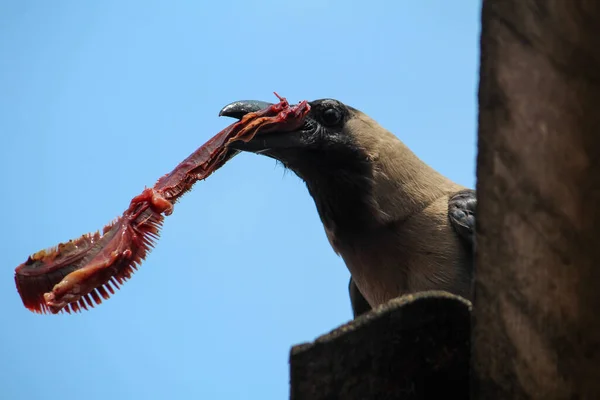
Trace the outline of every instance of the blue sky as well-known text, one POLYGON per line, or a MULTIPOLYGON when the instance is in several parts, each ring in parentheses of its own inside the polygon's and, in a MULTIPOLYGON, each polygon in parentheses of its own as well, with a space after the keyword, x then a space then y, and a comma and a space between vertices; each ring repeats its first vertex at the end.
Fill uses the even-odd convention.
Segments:
POLYGON ((285 399, 289 391, 288 357, 291 345, 310 341, 352 318, 347 291, 349 272, 329 246, 312 201, 302 181, 268 158, 242 153, 183 198, 165 222, 161 239, 140 270, 115 296, 91 311, 76 315, 35 315, 24 308, 13 284, 14 268, 33 252, 100 228, 125 210, 130 200, 231 121, 216 116, 220 108, 231 101, 250 98, 274 101, 273 90, 294 102, 332 96, 364 111, 393 132, 427 162, 457 182, 474 187, 475 170, 480 1, 381 1, 361 2, 322 0, 248 2, 244 1, 5 1, 0 1, 0 121, 3 216, 0 290, 3 318, 0 339, 0 399, 51 400, 83 396, 87 399, 285 399))

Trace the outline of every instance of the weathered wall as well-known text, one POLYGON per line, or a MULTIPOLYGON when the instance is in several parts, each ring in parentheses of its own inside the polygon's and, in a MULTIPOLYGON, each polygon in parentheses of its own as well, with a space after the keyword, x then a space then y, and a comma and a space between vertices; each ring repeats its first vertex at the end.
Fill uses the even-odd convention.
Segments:
POLYGON ((600 399, 600 33, 600 0, 484 0, 482 16, 478 174, 478 244, 473 329, 473 399, 600 399))

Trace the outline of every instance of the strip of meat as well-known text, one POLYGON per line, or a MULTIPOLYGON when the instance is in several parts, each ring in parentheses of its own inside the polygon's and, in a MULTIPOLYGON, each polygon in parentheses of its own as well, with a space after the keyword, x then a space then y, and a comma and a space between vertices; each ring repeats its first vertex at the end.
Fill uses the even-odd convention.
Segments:
POLYGON ((291 107, 286 99, 276 94, 280 101, 259 111, 245 115, 242 119, 221 131, 184 160, 171 172, 160 178, 152 188, 147 188, 139 195, 133 198, 123 214, 105 227, 102 231, 83 235, 79 238, 33 254, 14 271, 17 289, 26 308, 37 313, 77 312, 101 303, 103 299, 108 299, 133 273, 141 264, 157 240, 164 218, 172 213, 174 204, 199 180, 205 179, 238 153, 227 146, 234 141, 249 141, 257 134, 276 130, 282 132, 295 129, 302 125, 310 107, 305 100, 291 107))

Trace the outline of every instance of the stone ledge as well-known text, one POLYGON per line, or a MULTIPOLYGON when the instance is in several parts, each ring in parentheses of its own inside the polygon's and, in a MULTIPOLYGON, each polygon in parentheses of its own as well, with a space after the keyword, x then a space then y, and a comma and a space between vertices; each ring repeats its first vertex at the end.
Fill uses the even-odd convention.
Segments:
POLYGON ((318 338, 314 342, 301 344, 292 347, 290 354, 291 400, 347 399, 418 399, 451 396, 466 400, 469 396, 470 317, 471 303, 460 297, 438 291, 430 291, 398 298, 318 338))

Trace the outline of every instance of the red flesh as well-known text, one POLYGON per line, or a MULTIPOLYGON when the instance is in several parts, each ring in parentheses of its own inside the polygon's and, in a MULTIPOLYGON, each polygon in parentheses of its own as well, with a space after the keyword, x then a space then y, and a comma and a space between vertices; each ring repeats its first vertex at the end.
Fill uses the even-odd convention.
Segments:
POLYGON ((108 299, 123 282, 128 279, 142 262, 157 240, 164 218, 172 213, 174 203, 199 180, 205 179, 237 153, 227 147, 230 142, 241 140, 247 142, 259 132, 278 131, 289 131, 300 127, 310 107, 305 100, 294 106, 290 106, 286 99, 276 94, 280 102, 257 112, 247 114, 240 120, 221 131, 183 161, 171 172, 160 178, 152 188, 147 188, 139 195, 132 199, 127 210, 113 222, 104 227, 103 231, 84 235, 79 238, 33 254, 14 271, 17 289, 26 308, 37 313, 76 312, 101 303, 103 299, 108 299))

